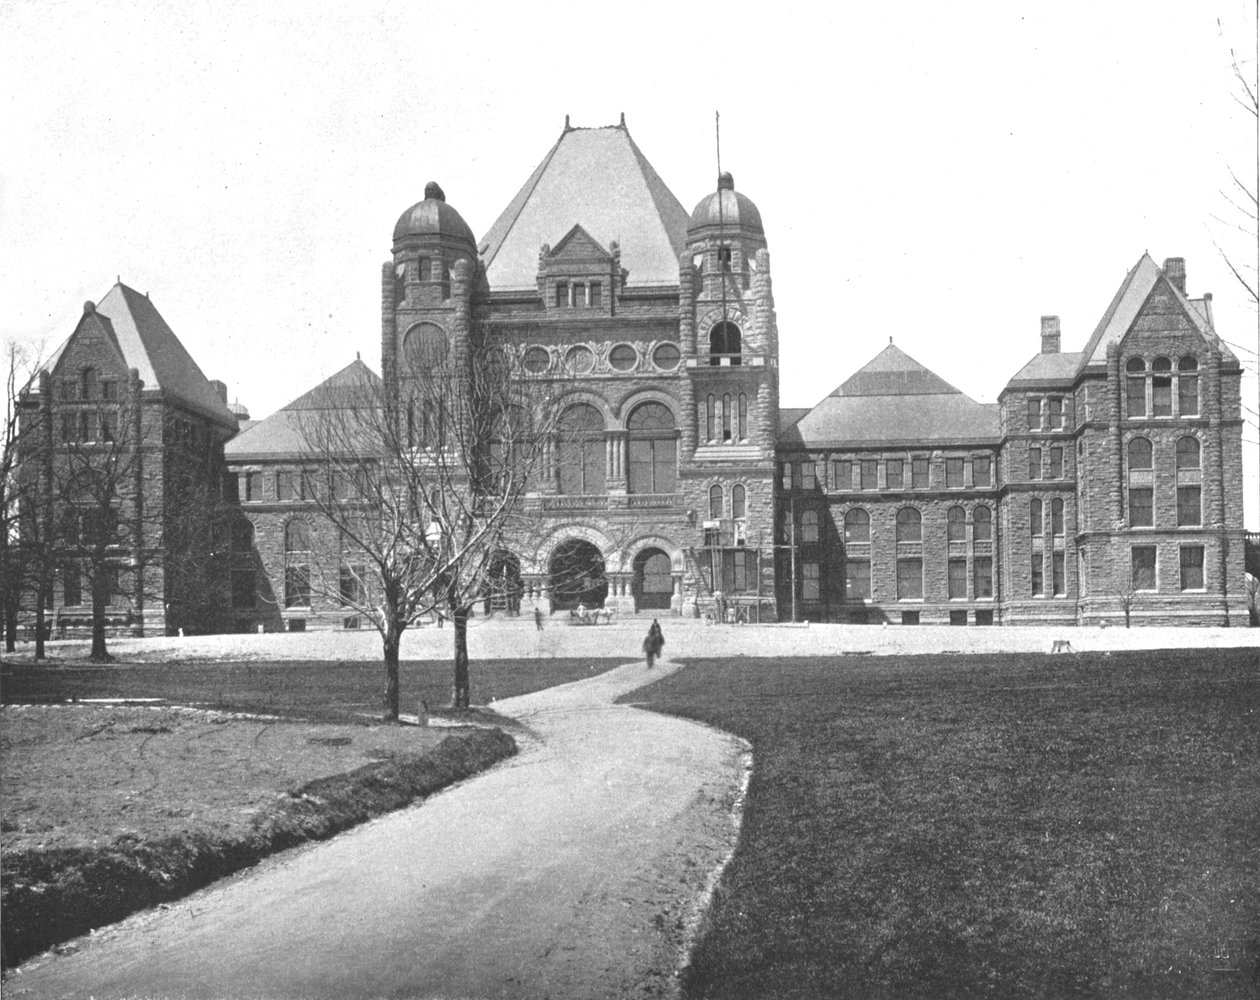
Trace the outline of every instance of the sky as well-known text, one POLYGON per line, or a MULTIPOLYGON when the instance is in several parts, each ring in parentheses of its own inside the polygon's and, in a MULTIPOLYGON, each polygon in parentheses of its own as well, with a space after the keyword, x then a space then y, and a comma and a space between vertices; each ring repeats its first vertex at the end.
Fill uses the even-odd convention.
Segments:
POLYGON ((721 165, 761 210, 771 256, 781 348, 781 404, 811 407, 892 341, 974 399, 989 403, 1039 348, 1040 315, 1061 316, 1064 351, 1081 349, 1127 271, 1143 255, 1186 258, 1189 293, 1213 292, 1217 329, 1249 370, 1244 387, 1247 527, 1260 530, 1255 366, 1257 314, 1220 253, 1254 268, 1256 247, 1230 197, 1232 171, 1255 183, 1255 120, 1235 103, 1229 49, 1255 79, 1255 0, 1039 2, 629 5, 392 2, 79 2, 0 0, 0 338, 51 351, 72 332, 85 300, 100 300, 117 279, 149 295, 208 377, 221 379, 256 418, 272 413, 356 357, 379 369, 379 278, 396 220, 435 179, 480 239, 561 134, 566 113, 575 126, 615 125, 622 113, 637 144, 688 211, 715 186, 714 111, 721 112, 721 165))

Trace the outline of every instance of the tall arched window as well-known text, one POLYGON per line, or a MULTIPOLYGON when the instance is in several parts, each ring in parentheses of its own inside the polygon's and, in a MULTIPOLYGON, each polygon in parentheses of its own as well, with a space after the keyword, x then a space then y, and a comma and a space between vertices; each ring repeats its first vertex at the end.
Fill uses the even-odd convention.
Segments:
POLYGON ((738 438, 741 440, 747 440, 748 436, 748 410, 747 395, 741 392, 738 397, 738 438))
POLYGON ((1180 415, 1197 415, 1199 411, 1198 390, 1197 360, 1192 356, 1187 355, 1180 359, 1178 365, 1178 407, 1180 415))
POLYGON ((746 493, 745 488, 742 484, 737 484, 732 487, 731 496, 731 508, 732 518, 739 519, 746 517, 746 493))
POLYGON ((801 516, 801 529, 800 542, 805 543, 815 543, 819 541, 819 512, 814 509, 806 509, 801 516))
POLYGON ((989 507, 981 505, 975 508, 973 514, 973 542, 986 542, 992 540, 992 512, 989 507))
POLYGON ((1201 465, 1201 450, 1199 441, 1193 437, 1187 436, 1179 439, 1176 448, 1176 466, 1177 470, 1192 469, 1199 469, 1201 465))
POLYGON ((629 435, 629 459, 627 489, 631 493, 673 493, 677 484, 677 467, 676 422, 672 412, 660 402, 645 402, 632 412, 627 423, 629 435))
POLYGON ((918 509, 911 507, 906 507, 898 511, 896 518, 896 541, 901 542, 918 542, 922 541, 921 520, 921 515, 918 509))
POLYGON ((716 427, 716 402, 714 394, 708 394, 706 400, 706 430, 705 439, 712 442, 715 439, 716 427))
POLYGON ((1138 437, 1131 440, 1128 446, 1129 467, 1130 471, 1149 470, 1153 469, 1153 450, 1150 440, 1138 437))
POLYGON ((1033 497, 1030 501, 1030 535, 1034 538, 1040 537, 1044 533, 1043 514, 1043 505, 1042 500, 1033 497))
POLYGON ((722 487, 717 484, 710 486, 709 495, 709 515, 710 519, 719 519, 723 516, 724 510, 724 499, 722 487))
POLYGON ((1128 417, 1140 417, 1146 415, 1146 386, 1145 363, 1141 358, 1129 358, 1126 364, 1126 408, 1128 417))
POLYGON ((1172 415, 1172 363, 1167 357, 1157 357, 1152 364, 1151 395, 1151 415, 1156 417, 1172 415))
POLYGON ((433 323, 423 322, 415 325, 408 330, 404 338, 404 357, 408 366, 414 369, 428 371, 443 364, 447 359, 449 350, 448 339, 442 328, 433 323))
POLYGON ((722 440, 729 443, 732 439, 733 430, 732 429, 732 415, 731 397, 729 393, 723 395, 722 410, 722 440))
POLYGON ((1141 437, 1131 439, 1127 447, 1128 465, 1128 474, 1127 478, 1129 523, 1131 527, 1152 527, 1154 491, 1153 476, 1153 448, 1150 440, 1141 437))
POLYGON ((741 361, 741 337, 739 327, 728 321, 717 323, 710 331, 710 365, 716 366, 722 364, 725 357, 727 365, 739 365, 741 361))
POLYGON ((859 508, 849 510, 846 514, 844 521, 846 542, 861 544, 870 542, 870 518, 868 512, 859 508))
POLYGON ((1051 534, 1054 536, 1064 536, 1064 501, 1060 498, 1054 498, 1051 502, 1051 534))
POLYGON ((947 539, 951 542, 958 541, 963 543, 966 539, 966 512, 960 505, 949 508, 947 515, 947 539))
POLYGON ((89 366, 82 369, 80 380, 80 398, 84 400, 92 400, 96 399, 98 391, 98 382, 96 368, 89 366))
POLYGON ((557 455, 559 471, 559 489, 562 494, 579 495, 598 495, 606 492, 605 468, 605 426, 603 417, 599 410, 587 403, 577 403, 564 410, 557 423, 557 455))

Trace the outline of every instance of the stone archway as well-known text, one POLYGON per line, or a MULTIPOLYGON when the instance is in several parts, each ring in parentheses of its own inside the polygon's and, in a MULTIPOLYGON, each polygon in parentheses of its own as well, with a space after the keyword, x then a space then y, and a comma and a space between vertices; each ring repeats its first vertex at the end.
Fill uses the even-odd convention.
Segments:
POLYGON ((651 547, 642 549, 635 557, 633 567, 633 592, 636 611, 671 609, 674 589, 671 558, 659 548, 651 547))
POLYGON ((609 591, 604 559, 598 548, 590 542, 580 538, 571 538, 555 546, 548 565, 548 576, 552 612, 576 609, 580 604, 589 609, 603 606, 609 591))

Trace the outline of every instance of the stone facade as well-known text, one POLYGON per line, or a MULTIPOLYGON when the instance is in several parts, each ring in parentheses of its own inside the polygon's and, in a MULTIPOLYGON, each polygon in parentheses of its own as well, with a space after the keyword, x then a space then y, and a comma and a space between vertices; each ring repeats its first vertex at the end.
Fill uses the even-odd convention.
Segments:
POLYGON ((19 403, 22 476, 33 491, 21 519, 20 535, 29 553, 49 552, 46 572, 38 573, 39 558, 29 559, 23 619, 31 621, 39 576, 44 578, 46 624, 54 636, 86 634, 93 622, 93 582, 101 581, 107 633, 156 634, 219 629, 225 578, 218 542, 231 510, 222 493, 225 477, 223 444, 237 432, 237 421, 226 405, 226 386, 206 380, 148 298, 119 283, 98 305, 88 301, 78 325, 19 403))
POLYGON ((796 515, 795 566, 791 565, 791 512, 779 534, 790 546, 778 559, 781 608, 796 590, 797 616, 829 620, 977 624, 1145 624, 1239 625, 1247 622, 1242 521, 1241 366, 1212 328, 1211 297, 1187 298, 1184 260, 1170 258, 1161 269, 1145 254, 1129 275, 1082 353, 1061 354, 1058 317, 1042 317, 1041 350, 1002 390, 993 429, 985 427, 983 410, 891 348, 781 436, 781 504, 796 515), (919 437, 862 449, 843 447, 843 437, 865 435, 864 426, 912 408, 934 415, 919 437), (978 456, 994 470, 989 485, 979 488, 971 471, 978 456), (992 527, 975 525, 978 507, 992 512, 992 527), (909 470, 918 456, 926 473, 916 486, 909 470), (820 515, 821 529, 802 523, 813 511, 820 515), (905 470, 890 483, 889 462, 905 470), (975 429, 969 442, 957 438, 969 426, 975 429), (992 593, 983 583, 992 567, 992 593), (816 473, 802 478, 802 462, 816 473))
MULTIPOLYGON (((814 409, 781 411, 771 257, 759 210, 727 174, 688 214, 636 148, 623 124, 601 129, 568 128, 480 242, 435 183, 399 218, 381 275, 380 380, 388 388, 424 369, 436 352, 467 352, 474 339, 506 352, 523 370, 522 393, 552 414, 537 476, 522 501, 523 528, 504 538, 499 585, 484 610, 566 612, 579 605, 643 614, 906 624, 1244 623, 1240 365, 1212 327, 1211 297, 1188 298, 1182 260, 1137 263, 1080 353, 1062 353, 1058 318, 1042 317, 1040 350, 989 405, 974 402, 891 344, 814 409)), ((346 628, 364 625, 336 599, 342 556, 334 532, 317 514, 319 471, 298 427, 314 391, 240 433, 223 448, 230 417, 189 358, 180 378, 148 376, 114 357, 110 329, 88 323, 49 370, 53 380, 95 365, 141 401, 144 507, 167 510, 171 482, 210 488, 226 462, 237 503, 227 534, 213 545, 214 580, 182 591, 162 575, 179 557, 141 561, 119 624, 161 629, 209 617, 197 604, 217 606, 218 627, 236 629, 346 628)), ((376 377, 358 360, 319 388, 376 377)))

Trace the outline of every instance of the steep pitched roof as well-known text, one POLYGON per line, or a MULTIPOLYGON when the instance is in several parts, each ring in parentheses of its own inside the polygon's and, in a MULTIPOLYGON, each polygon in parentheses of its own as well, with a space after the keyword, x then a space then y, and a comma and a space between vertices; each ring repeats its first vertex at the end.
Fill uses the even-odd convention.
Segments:
POLYGON ((313 451, 307 436, 312 413, 336 407, 339 396, 361 394, 365 387, 374 391, 381 383, 380 378, 360 360, 356 360, 346 367, 270 416, 251 424, 225 446, 227 460, 235 462, 272 459, 309 454, 313 451))
MULTIPOLYGON (((159 389, 168 397, 233 431, 237 429, 236 419, 148 297, 121 283, 117 283, 95 307, 95 315, 107 328, 109 338, 118 349, 126 368, 136 368, 146 389, 159 389)), ((72 339, 73 334, 48 361, 47 369, 52 372, 72 339)))
POLYGON ((1107 345, 1120 342, 1132 327, 1157 282, 1163 279, 1176 300, 1184 310, 1197 332, 1218 349, 1224 358, 1235 360, 1234 355, 1216 334, 1211 323, 1210 310, 1202 300, 1191 300, 1170 280, 1146 252, 1128 273, 1087 343, 1083 353, 1082 366, 1105 364, 1107 345))
POLYGON ((998 405, 977 403, 891 344, 779 436, 782 444, 808 448, 883 446, 899 443, 929 445, 994 441, 998 438, 998 405))
POLYGON ((919 395, 925 394, 958 393, 958 390, 902 351, 890 341, 889 345, 833 392, 833 396, 919 395))
POLYGON ((622 266, 629 271, 628 286, 678 283, 678 258, 684 247, 688 215, 635 144, 624 125, 596 128, 567 128, 478 245, 491 290, 519 290, 536 288, 539 249, 543 243, 555 245, 578 223, 604 248, 619 240, 622 266))
POLYGON ((1008 384, 1072 380, 1080 367, 1085 356, 1083 352, 1038 353, 1018 372, 1009 380, 1008 384))

